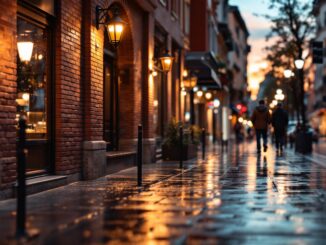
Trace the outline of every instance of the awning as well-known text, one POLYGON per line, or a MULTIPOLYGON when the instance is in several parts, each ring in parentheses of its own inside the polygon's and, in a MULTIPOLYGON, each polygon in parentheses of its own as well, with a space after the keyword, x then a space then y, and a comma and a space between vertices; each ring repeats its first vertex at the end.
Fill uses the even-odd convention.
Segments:
POLYGON ((211 52, 190 52, 186 54, 185 58, 185 62, 186 68, 190 71, 196 76, 197 76, 198 80, 197 84, 200 86, 205 86, 209 88, 215 89, 219 89, 222 87, 221 84, 220 80, 218 76, 217 71, 220 67, 219 63, 211 52))

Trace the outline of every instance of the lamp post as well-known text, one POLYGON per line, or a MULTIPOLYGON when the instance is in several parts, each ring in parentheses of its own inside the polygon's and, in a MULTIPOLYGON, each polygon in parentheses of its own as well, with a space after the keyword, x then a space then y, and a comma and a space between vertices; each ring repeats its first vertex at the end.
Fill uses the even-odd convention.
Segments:
POLYGON ((301 113, 302 125, 304 129, 306 126, 306 117, 305 112, 304 95, 304 74, 303 72, 304 60, 303 60, 299 58, 295 60, 295 65, 297 69, 298 73, 298 77, 300 82, 300 101, 301 113))
POLYGON ((307 130, 306 120, 305 109, 304 97, 305 93, 304 88, 304 73, 303 69, 304 65, 304 61, 300 58, 296 60, 295 61, 295 65, 298 71, 298 75, 300 83, 300 101, 301 109, 302 125, 301 130, 296 133, 295 145, 295 149, 296 151, 304 154, 311 153, 312 151, 312 136, 307 130))
MULTIPOLYGON (((299 106, 297 100, 298 100, 296 92, 296 84, 293 79, 294 75, 293 71, 289 69, 285 69, 287 70, 284 70, 284 74, 285 78, 290 80, 290 90, 291 89, 293 93, 292 92, 293 99, 294 109, 296 112, 297 122, 301 121, 300 120, 299 106)), ((288 91, 289 90, 288 88, 289 86, 287 86, 287 103, 289 108, 289 101, 290 99, 288 91)))

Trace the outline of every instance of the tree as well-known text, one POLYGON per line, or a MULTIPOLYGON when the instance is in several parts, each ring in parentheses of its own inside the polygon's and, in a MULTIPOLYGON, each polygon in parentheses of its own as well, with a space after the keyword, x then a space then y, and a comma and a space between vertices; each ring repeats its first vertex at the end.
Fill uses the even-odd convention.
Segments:
MULTIPOLYGON (((308 51, 309 47, 309 42, 315 31, 315 21, 313 13, 313 1, 309 0, 269 0, 269 9, 278 13, 275 15, 269 15, 271 14, 264 15, 272 24, 271 30, 267 37, 267 39, 274 37, 276 38, 274 45, 266 48, 268 53, 267 58, 272 64, 272 71, 275 77, 278 78, 283 77, 283 69, 288 69, 295 70, 294 60, 299 58, 302 59, 306 59, 307 57, 303 57, 305 51, 308 51)), ((302 121, 305 122, 304 90, 304 83, 303 76, 299 76, 300 84, 300 95, 301 113, 302 121)), ((293 84, 294 92, 297 93, 297 91, 295 84, 293 84)))

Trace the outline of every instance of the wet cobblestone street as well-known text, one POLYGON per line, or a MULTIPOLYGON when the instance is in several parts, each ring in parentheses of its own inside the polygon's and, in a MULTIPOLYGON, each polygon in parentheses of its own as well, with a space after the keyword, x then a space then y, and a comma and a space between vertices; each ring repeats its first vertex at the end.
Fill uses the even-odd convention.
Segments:
MULTIPOLYGON (((103 185, 111 178, 90 182, 82 182, 64 187, 70 189, 70 196, 66 190, 64 196, 60 196, 60 190, 50 191, 29 197, 29 225, 45 231, 37 238, 30 243, 55 244, 100 244, 104 243, 119 244, 284 244, 325 244, 326 236, 326 169, 298 155, 288 152, 281 156, 276 156, 272 150, 260 156, 255 155, 253 146, 241 146, 238 150, 233 149, 230 153, 221 153, 209 154, 207 161, 189 164, 183 172, 176 170, 177 164, 166 169, 162 167, 160 180, 140 190, 134 186, 133 180, 127 178, 127 174, 116 175, 111 180, 122 184, 112 189, 103 185), (58 198, 66 200, 62 203, 57 201, 58 198)), ((14 227, 12 211, 14 207, 12 200, 0 203, 0 218, 9 222, 1 222, 0 228, 7 233, 12 232, 14 227)))

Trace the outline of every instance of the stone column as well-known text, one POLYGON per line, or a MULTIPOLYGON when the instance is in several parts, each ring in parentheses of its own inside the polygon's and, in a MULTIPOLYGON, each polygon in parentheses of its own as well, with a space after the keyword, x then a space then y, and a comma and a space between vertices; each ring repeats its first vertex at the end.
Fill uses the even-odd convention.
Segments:
POLYGON ((86 180, 96 179, 97 178, 105 175, 106 171, 106 142, 104 141, 84 141, 83 144, 83 170, 82 168, 83 174, 83 179, 86 180))

